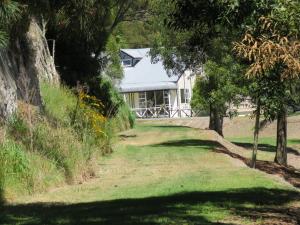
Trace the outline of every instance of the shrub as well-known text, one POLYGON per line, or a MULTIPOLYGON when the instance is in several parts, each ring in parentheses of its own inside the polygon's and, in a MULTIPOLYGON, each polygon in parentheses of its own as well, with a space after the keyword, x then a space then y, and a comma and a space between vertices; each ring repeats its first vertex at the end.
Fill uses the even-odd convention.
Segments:
POLYGON ((111 144, 114 136, 114 130, 112 126, 111 119, 104 116, 105 108, 101 101, 94 96, 87 95, 83 90, 79 90, 78 101, 78 105, 75 109, 76 111, 71 114, 75 115, 73 122, 73 126, 83 141, 88 140, 95 145, 99 146, 103 155, 108 154, 112 152, 111 144))
POLYGON ((135 116, 133 112, 130 109, 128 105, 124 103, 120 108, 119 107, 118 113, 113 120, 114 122, 114 127, 119 131, 121 131, 129 129, 134 127, 135 123, 135 116))
POLYGON ((104 106, 103 116, 111 118, 114 117, 118 112, 119 108, 123 105, 124 102, 122 98, 114 86, 113 83, 109 77, 103 76, 100 78, 96 78, 89 83, 90 87, 91 90, 89 94, 93 96, 94 96, 101 101, 104 106))

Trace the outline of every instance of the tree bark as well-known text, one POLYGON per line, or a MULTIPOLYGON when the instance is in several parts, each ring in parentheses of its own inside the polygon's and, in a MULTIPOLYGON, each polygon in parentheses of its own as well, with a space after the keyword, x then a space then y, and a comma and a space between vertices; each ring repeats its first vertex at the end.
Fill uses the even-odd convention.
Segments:
POLYGON ((256 163, 258 147, 258 141, 260 126, 260 101, 257 102, 256 118, 255 125, 254 136, 254 140, 252 156, 251 166, 252 168, 256 168, 256 163))
POLYGON ((283 107, 281 111, 278 113, 277 120, 277 140, 276 151, 275 162, 281 165, 286 166, 287 166, 287 115, 286 108, 283 107))
POLYGON ((209 129, 216 131, 217 133, 223 137, 223 116, 219 111, 219 110, 211 106, 210 115, 209 129))
POLYGON ((210 107, 209 114, 210 112, 209 121, 209 128, 210 130, 214 130, 215 128, 215 122, 213 118, 213 113, 212 106, 210 103, 210 107))

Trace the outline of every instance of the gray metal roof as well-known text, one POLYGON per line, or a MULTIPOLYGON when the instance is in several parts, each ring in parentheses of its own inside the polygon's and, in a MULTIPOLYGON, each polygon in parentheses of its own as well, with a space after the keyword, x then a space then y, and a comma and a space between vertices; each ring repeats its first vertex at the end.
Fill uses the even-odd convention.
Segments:
POLYGON ((145 48, 143 49, 121 49, 121 51, 134 58, 142 58, 148 53, 150 49, 145 48))
POLYGON ((133 57, 134 56, 138 58, 142 58, 140 62, 133 67, 124 67, 124 77, 121 82, 119 88, 120 92, 138 92, 143 91, 158 90, 177 89, 177 84, 178 76, 169 76, 166 70, 163 65, 162 61, 158 61, 157 63, 152 63, 151 58, 149 54, 150 48, 144 49, 123 49, 120 50, 133 57))

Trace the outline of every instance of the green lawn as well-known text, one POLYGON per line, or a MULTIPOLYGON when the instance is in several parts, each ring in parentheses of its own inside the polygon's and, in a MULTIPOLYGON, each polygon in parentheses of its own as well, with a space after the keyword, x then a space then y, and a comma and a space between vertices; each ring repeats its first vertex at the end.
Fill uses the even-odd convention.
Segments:
POLYGON ((299 192, 287 186, 271 176, 258 171, 249 169, 241 163, 213 150, 220 145, 208 139, 205 131, 200 131, 185 127, 178 127, 140 123, 135 129, 122 134, 114 153, 100 162, 101 169, 96 179, 81 185, 70 186, 54 190, 48 193, 35 196, 26 196, 0 208, 0 224, 112 224, 158 225, 181 224, 265 224, 269 222, 286 222, 287 218, 293 222, 293 218, 286 215, 286 211, 293 212, 294 207, 299 207, 299 192))
MULTIPOLYGON (((276 138, 274 137, 260 137, 259 140, 259 148, 258 159, 265 160, 273 160, 275 155, 276 149, 276 138)), ((253 145, 253 137, 229 137, 228 140, 240 146, 244 147, 248 149, 252 149, 253 145)), ((288 139, 288 148, 289 152, 296 155, 300 154, 300 139, 288 139)))

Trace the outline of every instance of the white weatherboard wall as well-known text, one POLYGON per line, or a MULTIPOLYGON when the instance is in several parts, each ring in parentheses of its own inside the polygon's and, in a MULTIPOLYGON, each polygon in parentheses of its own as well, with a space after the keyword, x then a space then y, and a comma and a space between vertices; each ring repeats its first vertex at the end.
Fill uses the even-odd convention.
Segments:
POLYGON ((181 115, 182 117, 186 117, 187 115, 191 115, 191 107, 190 103, 192 96, 193 88, 195 84, 196 78, 196 76, 192 73, 190 71, 186 71, 179 79, 177 83, 178 89, 177 88, 178 96, 178 105, 181 110, 184 110, 183 114, 182 112, 181 115), (188 93, 187 99, 182 99, 181 92, 182 89, 188 90, 189 95, 188 93))

